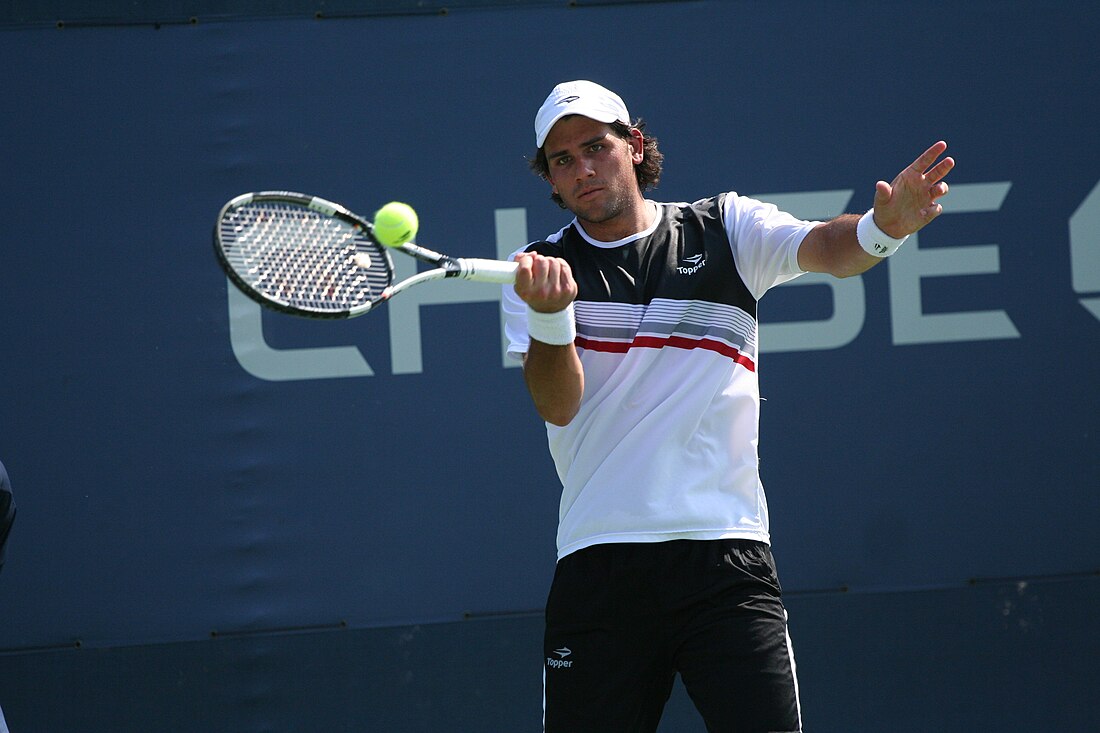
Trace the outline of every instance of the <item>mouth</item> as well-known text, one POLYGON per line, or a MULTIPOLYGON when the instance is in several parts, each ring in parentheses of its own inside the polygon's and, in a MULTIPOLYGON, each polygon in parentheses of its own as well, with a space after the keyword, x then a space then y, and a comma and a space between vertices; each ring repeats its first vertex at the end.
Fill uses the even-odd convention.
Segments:
POLYGON ((581 191, 576 195, 577 200, 585 200, 589 198, 603 190, 601 187, 591 187, 593 188, 588 188, 581 191))

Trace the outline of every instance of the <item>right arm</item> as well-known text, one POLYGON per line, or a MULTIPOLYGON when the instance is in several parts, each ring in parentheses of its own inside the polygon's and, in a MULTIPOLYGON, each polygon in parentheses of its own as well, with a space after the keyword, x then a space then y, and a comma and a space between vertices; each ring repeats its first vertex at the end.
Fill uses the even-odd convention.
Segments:
MULTIPOLYGON (((524 378, 537 411, 544 421, 560 426, 568 424, 578 412, 584 389, 583 370, 574 344, 552 345, 531 338, 528 351, 524 357, 524 378)), ((542 313, 555 313, 564 310, 577 296, 577 287, 568 264, 563 260, 525 252, 516 258, 517 265, 515 292, 532 310, 542 313)))

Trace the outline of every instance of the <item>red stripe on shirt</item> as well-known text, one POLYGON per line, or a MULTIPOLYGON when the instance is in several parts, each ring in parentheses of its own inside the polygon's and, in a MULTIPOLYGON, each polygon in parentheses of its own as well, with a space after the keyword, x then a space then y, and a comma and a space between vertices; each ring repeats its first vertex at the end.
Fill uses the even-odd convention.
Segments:
POLYGON ((734 360, 751 371, 755 371, 755 365, 751 358, 747 357, 734 347, 723 342, 706 339, 696 339, 679 336, 658 337, 652 336, 638 336, 632 342, 602 341, 591 339, 578 335, 574 344, 579 348, 608 353, 625 353, 632 348, 659 348, 670 347, 684 349, 704 349, 718 353, 734 360))

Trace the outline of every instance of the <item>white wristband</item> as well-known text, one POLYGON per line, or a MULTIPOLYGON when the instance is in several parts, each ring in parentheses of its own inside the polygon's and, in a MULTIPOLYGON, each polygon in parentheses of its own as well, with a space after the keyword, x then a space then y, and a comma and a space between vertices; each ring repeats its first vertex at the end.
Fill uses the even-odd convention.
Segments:
POLYGON ((909 236, 898 239, 891 237, 883 232, 876 224, 873 217, 874 209, 872 208, 859 219, 856 232, 859 243, 864 250, 875 257, 884 258, 893 254, 909 236))
POLYGON ((544 313, 533 310, 528 305, 527 312, 527 323, 529 335, 540 342, 552 345, 565 345, 573 343, 576 337, 576 330, 573 305, 571 302, 564 310, 550 313, 544 313))

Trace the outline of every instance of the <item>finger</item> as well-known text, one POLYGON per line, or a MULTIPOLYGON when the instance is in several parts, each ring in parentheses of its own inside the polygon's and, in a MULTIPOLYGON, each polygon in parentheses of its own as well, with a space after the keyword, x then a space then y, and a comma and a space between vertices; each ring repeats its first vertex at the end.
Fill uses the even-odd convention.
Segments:
POLYGON ((515 286, 517 293, 525 300, 533 294, 538 289, 538 261, 540 256, 535 253, 524 253, 516 257, 517 266, 515 286))
POLYGON ((941 197, 947 194, 949 187, 946 182, 941 182, 934 185, 929 189, 930 195, 933 200, 941 197))
POLYGON ((936 182, 942 179, 953 169, 955 162, 950 156, 942 160, 924 174, 926 179, 931 182, 936 182))
POLYGON ((571 269, 567 262, 561 261, 558 280, 558 286, 563 293, 575 294, 577 287, 572 274, 571 269))
POLYGON ((559 284, 565 284, 573 279, 570 267, 564 260, 557 260, 558 267, 557 270, 557 280, 559 284))
POLYGON ((541 255, 536 254, 531 258, 532 266, 532 288, 540 289, 544 287, 547 279, 547 275, 551 264, 548 258, 541 255))
POLYGON ((546 298, 546 279, 545 275, 546 265, 545 259, 536 255, 525 259, 520 262, 517 270, 514 288, 518 296, 529 305, 536 306, 546 298))
POLYGON ((514 259, 517 265, 517 274, 522 271, 527 274, 529 274, 531 270, 532 255, 528 253, 522 253, 515 256, 514 259))
POLYGON ((886 205, 892 197, 893 190, 891 185, 881 180, 876 183, 876 187, 873 204, 877 208, 886 205))
POLYGON ((947 148, 947 143, 943 141, 939 141, 934 144, 918 157, 910 167, 917 170, 919 173, 924 174, 947 148))
POLYGON ((939 216, 943 210, 941 205, 937 203, 933 203, 930 205, 920 210, 921 216, 926 219, 926 223, 939 216))

